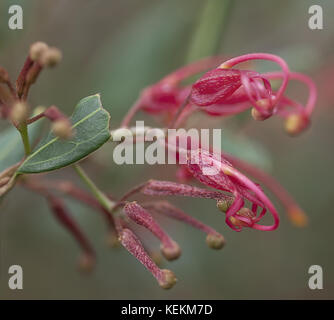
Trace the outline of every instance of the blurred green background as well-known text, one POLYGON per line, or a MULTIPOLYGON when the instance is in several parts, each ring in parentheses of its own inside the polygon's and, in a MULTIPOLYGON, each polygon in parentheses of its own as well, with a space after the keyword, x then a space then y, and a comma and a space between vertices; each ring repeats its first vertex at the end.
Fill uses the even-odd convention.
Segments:
MULTIPOLYGON (((227 241, 226 247, 218 252, 208 249, 202 233, 175 222, 163 221, 168 231, 182 247, 184 253, 178 261, 163 266, 173 270, 180 280, 170 292, 161 290, 151 275, 131 256, 122 248, 110 249, 105 244, 105 225, 100 216, 84 206, 68 201, 74 216, 89 236, 97 251, 98 261, 95 271, 90 275, 80 274, 76 268, 79 249, 69 234, 55 221, 42 198, 18 187, 1 203, 0 212, 1 270, 0 299, 170 299, 283 299, 334 298, 333 214, 334 114, 333 102, 334 56, 334 1, 317 0, 324 13, 324 29, 312 31, 308 27, 308 9, 315 1, 235 0, 227 7, 224 0, 170 0, 166 1, 146 0, 57 0, 0 0, 0 63, 8 69, 13 78, 19 72, 31 43, 39 39, 60 48, 65 58, 56 69, 44 72, 32 90, 29 102, 32 106, 56 104, 69 115, 81 97, 100 92, 104 106, 112 114, 112 128, 117 128, 120 120, 143 88, 192 59, 215 51, 228 56, 261 51, 275 53, 286 59, 292 69, 312 75, 319 88, 319 97, 311 129, 299 137, 291 138, 284 133, 281 119, 275 118, 261 123, 252 121, 248 111, 244 117, 208 122, 209 126, 222 127, 226 134, 223 145, 230 151, 265 168, 284 185, 310 216, 309 226, 303 229, 294 228, 287 219, 282 208, 275 202, 281 213, 281 225, 277 231, 267 233, 249 229, 237 234, 226 226, 223 218, 211 200, 173 199, 180 207, 223 233, 227 241), (8 267, 14 264, 22 265, 24 272, 24 289, 19 291, 8 290, 8 267), (11 4, 21 4, 24 12, 24 29, 13 31, 8 28, 8 9, 11 4), (322 266, 324 273, 324 290, 312 290, 308 288, 308 267, 314 264, 322 266), (204 14, 211 1, 217 6, 214 16, 204 14), (208 28, 205 36, 199 36, 202 23, 208 28)), ((103 189, 120 196, 132 185, 150 178, 174 179, 175 168, 152 167, 140 165, 119 167, 112 163, 112 146, 106 146, 83 164, 103 189)), ((58 173, 51 173, 51 177, 64 177, 78 181, 70 169, 65 169, 58 173)), ((144 231, 146 245, 158 248, 158 243, 144 231)), ((296 87, 293 93, 303 97, 303 88, 296 87)), ((192 125, 203 124, 203 118, 194 118, 192 125)))

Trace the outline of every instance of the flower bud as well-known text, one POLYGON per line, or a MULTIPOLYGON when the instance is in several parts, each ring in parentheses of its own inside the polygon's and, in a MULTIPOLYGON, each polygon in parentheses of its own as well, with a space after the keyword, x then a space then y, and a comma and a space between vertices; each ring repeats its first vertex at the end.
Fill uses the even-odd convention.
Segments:
POLYGON ((27 119, 28 115, 28 107, 26 103, 22 102, 16 102, 12 107, 10 114, 10 116, 11 120, 19 125, 23 124, 27 119))
POLYGON ((160 286, 164 289, 169 289, 173 287, 177 281, 177 279, 172 271, 171 271, 167 269, 162 269, 161 272, 162 272, 162 276, 161 279, 158 280, 160 286))
POLYGON ((255 213, 253 213, 249 208, 245 208, 245 207, 241 209, 235 214, 235 215, 229 218, 232 224, 237 227, 250 227, 252 224, 255 217, 255 213), (237 217, 241 217, 246 218, 247 221, 244 221, 244 219, 240 219, 237 217))
POLYGON ((48 49, 49 48, 47 44, 43 42, 36 42, 31 45, 29 55, 31 60, 36 61, 38 61, 41 57, 48 49))
POLYGON ((66 139, 70 139, 73 135, 73 133, 71 125, 69 120, 65 118, 57 120, 52 124, 52 130, 55 135, 60 138, 66 140, 66 139))
POLYGON ((175 260, 179 258, 181 254, 181 249, 178 244, 174 241, 172 239, 171 244, 162 243, 161 246, 161 251, 163 255, 167 260, 172 261, 170 260, 175 260))
POLYGON ((301 114, 290 114, 286 119, 284 125, 285 129, 288 134, 293 136, 298 134, 306 128, 308 124, 308 119, 304 116, 301 114))
POLYGON ((218 234, 208 234, 206 238, 206 242, 209 247, 213 249, 218 250, 223 248, 225 244, 225 240, 223 236, 217 233, 218 234))
POLYGON ((218 200, 217 203, 217 207, 220 211, 225 213, 227 212, 229 208, 232 204, 234 200, 235 199, 229 199, 227 200, 218 200))
POLYGON ((43 67, 53 67, 58 64, 61 60, 62 58, 62 54, 60 50, 52 47, 45 51, 41 56, 39 61, 43 67))
POLYGON ((265 99, 261 99, 256 101, 257 106, 261 108, 263 112, 259 111, 254 106, 251 111, 251 114, 254 119, 254 120, 261 121, 268 119, 271 115, 271 110, 272 106, 270 100, 266 98, 265 99))

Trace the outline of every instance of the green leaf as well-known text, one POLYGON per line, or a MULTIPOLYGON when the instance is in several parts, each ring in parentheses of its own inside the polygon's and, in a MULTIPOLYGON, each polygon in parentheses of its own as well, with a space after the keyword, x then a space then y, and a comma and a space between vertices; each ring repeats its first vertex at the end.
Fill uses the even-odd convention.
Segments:
MULTIPOLYGON (((13 165, 19 162, 24 156, 24 149, 21 138, 20 134, 16 128, 11 127, 0 133, 0 172, 13 165)), ((39 120, 29 126, 28 129, 30 144, 34 144, 38 137, 40 131, 43 124, 43 120, 39 120)))
POLYGON ((102 146, 110 137, 109 127, 110 117, 109 113, 103 109, 99 94, 83 98, 79 103, 78 103, 71 118, 72 126, 75 134, 71 140, 62 140, 50 133, 35 149, 33 153, 27 158, 18 170, 18 173, 37 173, 49 171, 64 167, 74 163, 85 157, 102 146))

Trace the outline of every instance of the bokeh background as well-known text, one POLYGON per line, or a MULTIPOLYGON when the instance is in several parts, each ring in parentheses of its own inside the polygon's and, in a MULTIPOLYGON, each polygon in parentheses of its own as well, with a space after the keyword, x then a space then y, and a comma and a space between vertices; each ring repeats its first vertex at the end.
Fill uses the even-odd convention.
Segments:
MULTIPOLYGON (((98 261, 95 271, 89 275, 78 272, 76 265, 80 251, 72 238, 55 220, 49 212, 44 199, 19 187, 14 189, 1 204, 0 211, 1 270, 0 299, 261 299, 334 299, 333 213, 334 201, 333 99, 334 63, 333 53, 334 27, 334 2, 317 0, 324 12, 324 29, 311 31, 308 27, 308 9, 315 1, 299 0, 255 0, 251 1, 181 0, 158 1, 154 0, 57 0, 0 0, 0 64, 8 68, 13 78, 20 70, 32 42, 42 40, 61 49, 65 58, 56 69, 44 72, 38 82, 32 89, 29 102, 32 106, 56 104, 69 115, 81 97, 100 92, 104 106, 112 115, 112 128, 117 128, 120 120, 142 89, 187 62, 205 55, 219 53, 229 56, 252 52, 270 52, 283 56, 294 70, 305 72, 313 77, 319 89, 319 97, 311 128, 300 137, 290 138, 283 132, 281 119, 275 118, 261 123, 253 121, 247 111, 242 117, 205 121, 203 117, 194 117, 191 124, 195 126, 199 124, 223 129, 226 135, 223 144, 225 149, 266 169, 284 185, 309 215, 309 225, 302 229, 292 226, 278 203, 282 219, 278 231, 268 233, 250 230, 237 233, 228 228, 211 200, 173 199, 184 210, 212 226, 225 235, 228 244, 223 250, 217 252, 207 248, 203 234, 184 225, 167 220, 162 221, 168 231, 183 247, 183 255, 178 261, 171 263, 164 262, 163 266, 172 269, 180 280, 170 292, 161 290, 152 276, 129 254, 121 248, 108 248, 105 243, 106 228, 100 216, 82 205, 66 200, 73 214, 92 241, 97 251, 98 261), (8 267, 14 264, 22 265, 24 272, 24 289, 19 291, 8 290, 8 267), (24 29, 13 31, 8 28, 8 9, 11 4, 21 4, 24 12, 24 29), (312 290, 308 288, 308 267, 314 264, 322 266, 324 273, 324 290, 312 290)), ((132 185, 150 178, 174 179, 176 169, 141 165, 116 167, 112 159, 112 146, 107 145, 82 164, 104 190, 120 195, 132 185)), ((70 168, 50 174, 50 178, 60 177, 78 181, 70 168)), ((304 87, 291 87, 291 93, 302 100, 305 95, 304 87)), ((158 243, 144 231, 146 246, 158 248, 158 243)), ((272 67, 261 64, 259 68, 272 67)), ((142 119, 152 121, 142 114, 142 119)))

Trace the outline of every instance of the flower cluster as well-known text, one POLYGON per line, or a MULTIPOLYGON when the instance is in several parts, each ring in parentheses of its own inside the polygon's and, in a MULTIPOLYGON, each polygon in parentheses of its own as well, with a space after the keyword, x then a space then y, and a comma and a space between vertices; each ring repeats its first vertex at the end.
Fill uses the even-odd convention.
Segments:
POLYGON ((122 125, 128 125, 135 113, 140 109, 150 113, 157 113, 174 114, 177 110, 183 114, 178 115, 178 121, 174 121, 173 125, 180 123, 196 111, 202 111, 211 116, 231 116, 252 108, 251 115, 256 120, 264 120, 274 115, 278 115, 284 119, 286 131, 292 135, 296 135, 308 127, 317 97, 317 90, 311 78, 304 74, 291 72, 286 62, 276 55, 263 53, 255 53, 241 56, 230 59, 204 74, 191 86, 183 86, 182 81, 191 76, 217 64, 217 58, 205 59, 186 66, 172 73, 153 85, 145 89, 126 117, 122 125), (270 72, 261 74, 255 71, 235 68, 239 64, 246 63, 250 64, 252 60, 268 60, 274 62, 280 67, 281 71, 270 72), (288 97, 285 92, 291 80, 299 81, 307 86, 309 95, 305 105, 288 97), (281 84, 277 90, 273 89, 272 81, 281 80, 281 84))
MULTIPOLYGON (((64 202, 59 194, 68 196, 94 209, 102 215, 106 222, 108 243, 113 246, 119 243, 145 266, 152 274, 162 288, 169 289, 176 283, 176 278, 172 271, 160 268, 152 253, 147 250, 142 243, 134 225, 154 235, 160 243, 160 250, 163 257, 168 260, 178 259, 182 251, 179 245, 158 222, 157 216, 162 215, 186 224, 204 233, 208 247, 218 250, 225 246, 224 236, 213 228, 192 217, 168 201, 154 198, 177 196, 210 199, 224 216, 227 226, 238 232, 246 228, 265 231, 271 231, 277 228, 280 220, 277 210, 264 192, 261 185, 265 186, 280 200, 292 221, 298 226, 304 226, 307 222, 307 217, 295 201, 274 178, 257 168, 224 152, 217 152, 198 143, 194 149, 187 136, 183 136, 185 148, 176 150, 177 145, 170 145, 164 140, 164 145, 174 150, 176 158, 185 157, 186 161, 179 166, 176 175, 179 182, 169 181, 149 180, 132 188, 119 199, 104 193, 96 186, 76 163, 74 167, 80 177, 92 191, 92 195, 68 180, 55 180, 49 181, 38 175, 28 175, 19 181, 21 185, 43 196, 55 217, 73 236, 83 251, 78 264, 82 270, 90 271, 95 263, 96 253, 84 233, 74 220, 64 202), (262 218, 271 213, 272 224, 264 224, 262 218), (203 184, 205 188, 189 184, 192 180, 203 184), (140 198, 130 199, 138 195, 150 197, 149 201, 140 198), (246 175, 253 176, 253 181, 246 175)), ((214 57, 201 60, 184 67, 168 75, 158 82, 144 89, 121 123, 122 130, 129 126, 131 121, 139 110, 155 115, 162 115, 165 121, 162 129, 171 128, 179 128, 195 111, 210 116, 231 116, 252 108, 251 115, 256 120, 265 120, 276 114, 285 120, 285 128, 288 133, 294 135, 304 130, 310 124, 310 118, 316 102, 317 92, 313 82, 307 75, 291 72, 284 60, 272 54, 256 53, 232 58, 220 64, 222 57, 214 57), (286 89, 292 79, 304 83, 310 92, 305 105, 287 96, 286 89), (268 60, 274 62, 280 67, 280 71, 261 73, 251 69, 253 60, 268 60), (206 71, 193 85, 184 84, 185 79, 206 71), (235 67, 242 63, 247 63, 247 69, 235 67), (277 89, 273 84, 277 79, 281 83, 277 89)), ((25 157, 30 156, 29 138, 27 134, 27 126, 43 117, 51 121, 53 133, 60 139, 70 139, 74 134, 70 121, 56 106, 40 109, 38 114, 30 117, 26 101, 30 88, 44 67, 52 67, 61 60, 61 54, 59 50, 39 42, 32 45, 28 56, 14 87, 6 70, 0 66, 0 109, 2 118, 8 118, 20 132, 26 149, 25 157)), ((9 191, 16 181, 16 169, 21 165, 19 163, 0 172, 0 196, 9 191)), ((110 138, 109 129, 106 129, 108 135, 106 141, 110 138)))

